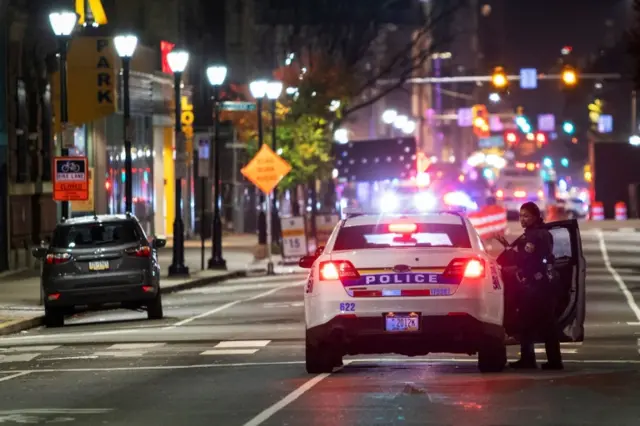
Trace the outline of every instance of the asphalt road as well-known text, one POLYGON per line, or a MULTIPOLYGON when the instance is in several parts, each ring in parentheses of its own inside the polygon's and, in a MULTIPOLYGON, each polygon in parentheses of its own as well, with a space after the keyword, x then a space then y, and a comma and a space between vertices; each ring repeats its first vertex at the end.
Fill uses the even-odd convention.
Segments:
MULTIPOLYGON (((564 345, 565 372, 513 372, 484 375, 477 372, 474 357, 441 355, 416 358, 384 356, 346 358, 345 366, 332 374, 307 375, 304 370, 302 276, 254 277, 166 296, 165 302, 166 319, 159 321, 144 321, 145 313, 114 311, 73 317, 63 329, 37 329, 0 339, 0 424, 33 424, 62 423, 82 425, 306 425, 471 425, 475 426, 578 425, 640 425, 640 359, 637 342, 640 332, 640 258, 640 235, 609 232, 602 241, 597 233, 582 236, 589 267, 587 339, 582 345, 564 345)), ((510 349, 510 359, 517 355, 514 348, 510 349)))

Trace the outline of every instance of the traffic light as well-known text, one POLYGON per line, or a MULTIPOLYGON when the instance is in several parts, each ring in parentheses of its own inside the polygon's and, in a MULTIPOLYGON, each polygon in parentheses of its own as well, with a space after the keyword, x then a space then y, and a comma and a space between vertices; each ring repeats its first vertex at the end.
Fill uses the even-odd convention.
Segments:
POLYGON ((532 127, 529 122, 527 118, 521 115, 518 115, 515 120, 516 124, 520 130, 524 133, 527 133, 531 132, 532 127))
POLYGON ((573 87, 577 84, 578 78, 576 70, 571 67, 567 66, 563 70, 561 75, 563 83, 567 86, 573 87))
POLYGON ((565 121, 562 126, 563 130, 566 134, 571 135, 575 132, 575 127, 573 123, 569 121, 565 121))
POLYGON ((503 67, 496 67, 492 76, 492 83, 496 88, 500 89, 504 89, 508 84, 508 79, 503 67))
POLYGON ((475 105, 472 107, 473 121, 473 130, 475 135, 480 138, 485 138, 490 136, 489 119, 489 114, 487 109, 485 105, 475 105))
POLYGON ((566 158, 562 158, 560 162, 563 167, 569 167, 569 160, 566 158))
POLYGON ((508 145, 515 145, 518 141, 518 137, 516 132, 512 131, 509 131, 505 133, 505 141, 507 144, 508 145))

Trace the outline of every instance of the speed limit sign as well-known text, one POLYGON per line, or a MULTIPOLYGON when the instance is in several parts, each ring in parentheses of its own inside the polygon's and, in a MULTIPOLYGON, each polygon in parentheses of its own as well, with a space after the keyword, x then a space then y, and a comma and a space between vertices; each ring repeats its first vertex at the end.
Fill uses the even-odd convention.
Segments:
POLYGON ((283 258, 298 258, 308 254, 307 242, 305 230, 305 223, 303 217, 290 217, 281 219, 282 238, 283 248, 283 258))

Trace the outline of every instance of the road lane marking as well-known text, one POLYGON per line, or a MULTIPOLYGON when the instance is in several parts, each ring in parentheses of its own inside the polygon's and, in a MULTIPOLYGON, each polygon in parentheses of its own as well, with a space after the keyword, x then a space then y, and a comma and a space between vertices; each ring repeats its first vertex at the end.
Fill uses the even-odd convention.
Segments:
POLYGON ((621 291, 624 295, 629 306, 635 315, 638 321, 640 322, 640 308, 637 304, 628 288, 616 270, 612 266, 609 257, 605 241, 603 236, 602 231, 598 230, 597 233, 600 249, 604 262, 605 266, 614 279, 618 285, 621 291))
POLYGON ((260 350, 256 348, 254 349, 214 349, 205 351, 199 354, 204 356, 219 355, 249 355, 254 354, 260 350))
POLYGON ((108 347, 107 350, 130 350, 130 351, 142 349, 148 349, 160 347, 166 345, 166 343, 122 343, 120 344, 115 344, 108 347))
POLYGON ((242 303, 253 301, 270 295, 284 289, 298 286, 302 286, 305 282, 297 282, 293 284, 286 284, 269 290, 247 298, 236 300, 200 314, 182 320, 170 326, 164 327, 163 330, 167 330, 174 329, 192 322, 212 315, 242 303))
MULTIPOLYGON (((561 348, 561 353, 564 354, 575 354, 577 353, 577 349, 573 348, 561 348)), ((546 353, 546 350, 543 348, 535 348, 534 351, 538 354, 542 354, 546 353)))
POLYGON ((43 358, 39 358, 38 361, 48 361, 69 360, 82 360, 97 359, 100 357, 97 355, 88 355, 84 356, 71 356, 61 357, 43 358))
POLYGON ((126 334, 149 330, 148 328, 143 329, 140 328, 136 329, 129 329, 106 331, 87 332, 77 333, 70 332, 66 333, 46 334, 26 336, 8 337, 4 337, 0 338, 0 345, 5 347, 10 346, 12 342, 17 343, 32 340, 54 340, 63 338, 92 337, 107 335, 126 334))
POLYGON ((3 377, 0 378, 0 382, 6 381, 23 376, 24 376, 31 373, 28 371, 21 371, 23 372, 18 372, 14 374, 11 374, 7 376, 3 377))
POLYGON ((92 354, 99 357, 107 357, 128 358, 133 357, 138 358, 143 356, 148 352, 144 351, 99 351, 92 354))
POLYGON ((243 341, 237 340, 239 341, 222 341, 215 346, 215 348, 251 348, 264 347, 268 345, 272 340, 241 340, 243 341))
MULTIPOLYGON (((317 375, 303 384, 283 398, 261 412, 243 425, 244 426, 257 426, 262 424, 274 415, 292 403, 319 383, 331 375, 333 373, 324 373, 317 375)), ((339 371, 344 367, 337 367, 334 371, 339 371)), ((345 364, 349 364, 348 360, 345 364)))

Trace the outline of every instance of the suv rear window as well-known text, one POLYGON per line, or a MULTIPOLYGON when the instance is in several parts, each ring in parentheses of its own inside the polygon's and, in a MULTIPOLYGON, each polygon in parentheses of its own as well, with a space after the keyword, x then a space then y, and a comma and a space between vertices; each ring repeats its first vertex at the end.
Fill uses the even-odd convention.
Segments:
POLYGON ((333 251, 375 248, 402 247, 438 247, 471 248, 470 240, 465 226, 452 224, 424 224, 417 224, 417 228, 414 233, 406 235, 390 232, 387 224, 350 226, 341 228, 337 236, 333 251))
POLYGON ((69 225, 65 225, 58 227, 54 233, 52 245, 58 248, 78 248, 98 246, 118 245, 132 243, 140 241, 143 237, 136 223, 132 221, 112 221, 114 222, 88 223, 69 225))

